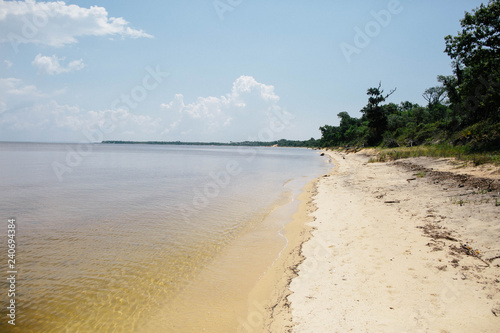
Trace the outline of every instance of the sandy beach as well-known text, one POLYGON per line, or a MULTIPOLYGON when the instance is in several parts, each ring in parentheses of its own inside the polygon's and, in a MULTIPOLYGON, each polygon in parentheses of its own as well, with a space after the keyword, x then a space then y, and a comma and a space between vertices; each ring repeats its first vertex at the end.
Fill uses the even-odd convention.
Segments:
MULTIPOLYGON (((319 178, 305 190, 302 206, 296 216, 297 223, 288 227, 290 242, 285 255, 275 266, 273 274, 266 274, 267 278, 275 281, 272 300, 255 304, 266 304, 267 316, 262 331, 278 332, 498 332, 500 327, 500 198, 499 194, 500 176, 498 168, 490 166, 472 167, 446 159, 416 158, 384 163, 368 163, 370 156, 362 152, 355 154, 329 152, 334 167, 330 173, 319 178)), ((259 331, 246 325, 240 331, 259 331)))

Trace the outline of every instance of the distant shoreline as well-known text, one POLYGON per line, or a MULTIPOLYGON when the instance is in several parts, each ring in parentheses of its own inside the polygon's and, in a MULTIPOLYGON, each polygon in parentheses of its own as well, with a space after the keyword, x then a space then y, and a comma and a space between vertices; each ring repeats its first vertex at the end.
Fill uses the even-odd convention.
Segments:
POLYGON ((161 145, 186 145, 209 146, 240 146, 263 147, 301 147, 312 148, 316 146, 309 140, 307 141, 290 140, 280 139, 282 140, 266 142, 260 141, 228 142, 193 142, 171 141, 132 141, 110 140, 106 140, 101 142, 101 144, 138 144, 161 145))

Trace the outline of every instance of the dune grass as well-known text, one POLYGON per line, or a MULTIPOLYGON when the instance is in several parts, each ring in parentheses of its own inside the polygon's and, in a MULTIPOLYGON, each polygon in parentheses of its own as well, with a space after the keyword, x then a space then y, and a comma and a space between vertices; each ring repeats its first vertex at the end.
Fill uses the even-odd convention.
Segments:
POLYGON ((455 158, 462 161, 471 162, 476 166, 489 163, 500 165, 500 152, 472 152, 465 146, 458 147, 449 145, 430 145, 428 146, 406 147, 376 149, 378 154, 369 161, 372 162, 381 162, 392 161, 405 158, 425 156, 429 157, 444 158, 455 158))

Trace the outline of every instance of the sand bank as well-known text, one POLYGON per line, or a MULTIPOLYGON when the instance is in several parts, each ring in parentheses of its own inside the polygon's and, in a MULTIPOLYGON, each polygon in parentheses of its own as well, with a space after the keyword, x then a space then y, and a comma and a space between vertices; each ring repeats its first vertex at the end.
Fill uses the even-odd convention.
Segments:
MULTIPOLYGON (((462 165, 445 160, 420 158, 387 163, 368 163, 369 157, 361 154, 330 153, 336 167, 329 174, 322 177, 306 191, 298 220, 306 221, 307 214, 310 220, 305 229, 298 221, 287 230, 292 238, 287 254, 275 268, 274 280, 279 282, 273 290, 273 298, 265 304, 269 318, 264 323, 264 331, 279 332, 498 332, 500 328, 500 257, 500 201, 498 186, 500 182, 498 170, 488 167, 473 170, 483 180, 459 175, 470 171, 462 165)), ((241 331, 251 331, 249 325, 241 331)))

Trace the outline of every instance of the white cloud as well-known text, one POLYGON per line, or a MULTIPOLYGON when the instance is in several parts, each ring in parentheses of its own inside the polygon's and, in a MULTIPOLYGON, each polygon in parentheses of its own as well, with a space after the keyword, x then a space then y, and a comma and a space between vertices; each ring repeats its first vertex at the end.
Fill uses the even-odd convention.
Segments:
POLYGON ((0 78, 0 140, 39 141, 86 141, 85 132, 98 131, 102 128, 112 126, 113 130, 109 134, 111 139, 117 137, 124 140, 135 140, 137 136, 145 138, 153 136, 161 131, 160 119, 144 115, 138 115, 123 109, 92 111, 86 111, 77 106, 63 105, 52 99, 62 92, 58 91, 43 94, 36 86, 28 84, 17 78, 0 78), (129 133, 128 137, 123 133, 129 133))
MULTIPOLYGON (((39 141, 77 141, 82 142, 86 141, 98 141, 104 139, 134 140, 138 137, 151 137, 160 130, 159 120, 145 115, 136 115, 126 110, 120 109, 116 110, 86 111, 77 106, 62 105, 52 100, 44 103, 40 103, 0 112, 0 140, 39 141), (99 133, 99 135, 92 134, 93 140, 88 137, 85 133, 99 133), (106 137, 103 129, 106 129, 106 137)), ((0 111, 4 105, 0 100, 0 111)))
POLYGON ((108 17, 108 13, 105 8, 96 6, 85 8, 75 5, 67 5, 64 1, 48 2, 36 2, 32 0, 22 1, 6 1, 0 0, 0 42, 11 42, 15 48, 22 43, 28 43, 41 44, 58 47, 77 42, 77 37, 88 36, 103 36, 108 35, 135 38, 153 38, 144 31, 131 28, 126 20, 122 18, 108 17))
POLYGON ((38 54, 32 63, 32 65, 38 68, 38 73, 45 73, 51 75, 71 72, 80 70, 84 68, 85 66, 82 59, 76 60, 69 62, 66 68, 59 63, 66 58, 59 58, 55 55, 50 56, 43 56, 40 54, 38 54))
POLYGON ((156 137, 159 130, 161 128, 160 123, 161 119, 152 117, 147 115, 138 115, 124 109, 106 109, 108 110, 90 111, 85 114, 85 125, 81 128, 90 131, 97 131, 106 128, 111 128, 109 135, 109 138, 114 138, 134 140, 138 137, 148 138, 156 137), (134 132, 136 136, 131 136, 134 132))
POLYGON ((231 140, 235 141, 242 140, 272 140, 276 138, 258 138, 262 132, 271 133, 277 136, 286 126, 290 126, 290 120, 294 117, 278 105, 279 99, 274 90, 274 86, 260 83, 250 76, 240 76, 233 84, 231 92, 219 97, 198 97, 195 102, 185 104, 183 94, 177 94, 173 101, 160 105, 165 114, 162 115, 164 127, 162 134, 171 136, 175 134, 189 134, 192 140, 210 141, 215 140, 231 140))
POLYGON ((273 86, 260 83, 250 76, 241 76, 234 83, 229 93, 219 97, 198 97, 194 102, 186 103, 182 94, 177 94, 171 102, 161 105, 156 115, 137 114, 122 108, 87 111, 77 106, 63 105, 52 99, 58 95, 54 92, 44 94, 36 86, 28 84, 17 78, 0 79, 0 140, 41 141, 86 141, 85 133, 95 133, 93 141, 105 139, 128 140, 171 140, 194 141, 238 141, 251 140, 270 141, 293 135, 291 121, 293 116, 281 107, 273 86))
POLYGON ((0 113, 4 113, 10 109, 19 107, 22 105, 28 105, 33 103, 48 96, 40 91, 37 87, 33 85, 25 84, 21 79, 15 78, 0 78, 0 113))
POLYGON ((20 98, 41 97, 45 95, 37 89, 35 85, 27 85, 23 83, 21 79, 13 78, 0 78, 0 101, 5 101, 11 98, 20 98))
POLYGON ((7 68, 11 68, 13 64, 12 62, 8 60, 4 60, 4 62, 7 68))

